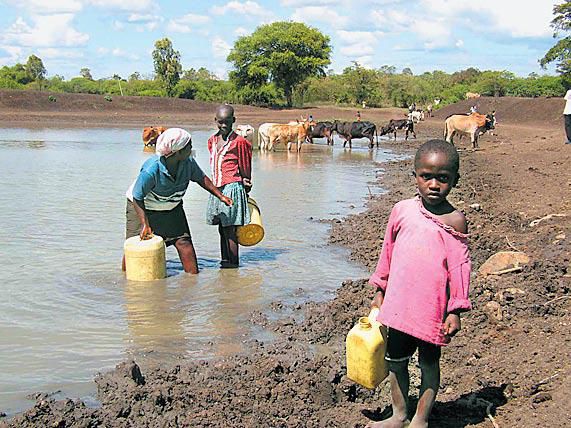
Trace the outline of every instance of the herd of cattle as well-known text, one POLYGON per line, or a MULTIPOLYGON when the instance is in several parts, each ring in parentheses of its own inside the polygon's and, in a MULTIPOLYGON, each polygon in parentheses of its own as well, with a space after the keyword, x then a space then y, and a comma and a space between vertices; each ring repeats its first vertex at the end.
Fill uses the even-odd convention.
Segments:
MULTIPOLYGON (((416 138, 414 124, 425 118, 423 114, 418 115, 418 121, 413 113, 424 113, 416 111, 410 113, 406 119, 392 119, 378 130, 374 123, 367 121, 344 122, 340 121, 324 121, 316 122, 305 119, 293 121, 287 124, 271 123, 265 123, 259 126, 257 134, 258 147, 262 151, 271 151, 281 144, 286 145, 289 152, 293 143, 297 145, 296 150, 300 152, 303 143, 313 143, 313 138, 325 138, 328 145, 333 145, 333 136, 336 132, 343 140, 343 148, 347 145, 352 149, 352 139, 365 138, 369 140, 368 146, 371 150, 375 144, 379 147, 379 136, 392 134, 396 142, 398 130, 404 131, 406 141, 410 133, 416 138)), ((496 120, 494 111, 486 115, 475 112, 469 114, 454 114, 445 119, 444 139, 453 145, 454 135, 469 135, 473 148, 477 147, 478 137, 487 131, 495 128, 496 120)), ((158 126, 144 128, 143 133, 144 151, 154 151, 157 139, 166 128, 158 126)), ((235 130, 240 135, 253 142, 256 130, 250 125, 238 125, 235 130)))

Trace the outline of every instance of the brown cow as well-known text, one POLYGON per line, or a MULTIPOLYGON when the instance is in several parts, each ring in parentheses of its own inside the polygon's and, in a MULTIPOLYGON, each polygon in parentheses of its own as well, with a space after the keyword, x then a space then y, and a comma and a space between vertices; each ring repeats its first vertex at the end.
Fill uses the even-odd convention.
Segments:
POLYGON ((315 122, 304 121, 294 125, 293 124, 283 125, 274 125, 269 128, 269 144, 268 149, 273 150, 276 144, 281 142, 285 145, 287 145, 287 150, 290 151, 292 142, 297 142, 297 152, 300 152, 302 143, 311 135, 311 126, 315 125, 315 122))
POLYGON ((144 145, 144 152, 153 152, 155 151, 157 139, 167 128, 160 126, 153 126, 149 127, 144 127, 142 137, 144 145))
POLYGON ((457 114, 449 116, 445 121, 444 139, 453 145, 453 138, 456 133, 461 134, 466 134, 470 135, 473 148, 477 148, 477 141, 479 136, 490 129, 494 129, 496 124, 495 111, 486 115, 475 113, 468 115, 457 114))
POLYGON ((467 99, 480 98, 481 95, 478 93, 468 92, 465 94, 465 98, 467 99))

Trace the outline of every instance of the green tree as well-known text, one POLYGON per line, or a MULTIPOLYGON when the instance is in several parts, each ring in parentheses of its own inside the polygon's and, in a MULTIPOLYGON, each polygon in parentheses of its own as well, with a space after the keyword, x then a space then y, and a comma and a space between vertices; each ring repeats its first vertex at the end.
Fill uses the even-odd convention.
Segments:
POLYGON ((91 74, 90 69, 86 67, 80 69, 80 76, 84 78, 89 80, 93 80, 93 78, 91 74))
POLYGON ((263 87, 269 90, 268 83, 273 83, 277 89, 282 90, 285 96, 287 105, 292 107, 294 87, 309 77, 319 75, 324 76, 326 68, 330 63, 331 46, 329 37, 323 34, 318 30, 302 23, 292 22, 274 22, 257 28, 251 35, 239 37, 227 59, 235 68, 230 74, 230 78, 239 88, 248 87, 249 92, 263 87))
POLYGON ((45 78, 47 72, 41 59, 35 55, 31 54, 29 57, 25 66, 26 73, 29 75, 32 80, 37 82, 40 90, 42 89, 41 83, 45 78))
POLYGON ((155 48, 152 53, 154 65, 154 69, 159 79, 163 82, 166 92, 169 97, 173 97, 176 93, 176 86, 180 79, 180 75, 182 71, 182 67, 180 61, 180 53, 174 50, 172 43, 168 38, 164 38, 155 42, 155 48))
POLYGON ((182 79, 187 80, 218 80, 217 76, 204 67, 201 67, 197 70, 190 68, 189 70, 185 70, 183 74, 182 79))
MULTIPOLYGON (((544 57, 539 60, 540 65, 544 68, 549 64, 553 62, 557 63, 556 70, 570 80, 571 78, 571 36, 567 35, 560 40, 546 53, 544 57)), ((551 27, 555 30, 553 36, 555 38, 559 37, 559 32, 563 32, 568 33, 571 29, 571 1, 566 1, 553 7, 554 18, 551 22, 551 27)))

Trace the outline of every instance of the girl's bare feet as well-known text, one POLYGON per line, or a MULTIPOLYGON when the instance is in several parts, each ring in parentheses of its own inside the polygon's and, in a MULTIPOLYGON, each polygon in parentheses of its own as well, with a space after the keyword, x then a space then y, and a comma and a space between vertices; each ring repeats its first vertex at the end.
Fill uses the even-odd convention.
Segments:
POLYGON ((410 422, 406 419, 402 419, 394 415, 389 418, 382 421, 368 423, 365 428, 405 428, 409 427, 410 422))

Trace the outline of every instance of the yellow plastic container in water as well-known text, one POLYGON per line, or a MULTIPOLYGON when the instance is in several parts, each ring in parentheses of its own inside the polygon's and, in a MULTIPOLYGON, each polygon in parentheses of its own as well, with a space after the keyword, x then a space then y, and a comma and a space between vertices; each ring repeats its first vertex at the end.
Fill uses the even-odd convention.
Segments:
POLYGON ((128 280, 139 281, 148 281, 166 278, 166 266, 165 245, 162 237, 155 235, 151 238, 142 241, 138 235, 127 239, 124 244, 124 248, 126 271, 126 276, 128 280))
POLYGON ((379 309, 374 307, 368 317, 361 317, 358 322, 349 332, 346 339, 346 350, 347 372, 348 378, 361 385, 367 388, 372 389, 379 385, 388 375, 388 370, 386 362, 384 358, 386 347, 386 327, 382 326, 376 319, 379 309))
POLYGON ((255 245, 263 239, 265 233, 263 226, 259 207, 254 198, 248 197, 248 208, 250 212, 250 223, 247 225, 237 227, 237 239, 239 244, 243 246, 250 246, 255 245))

